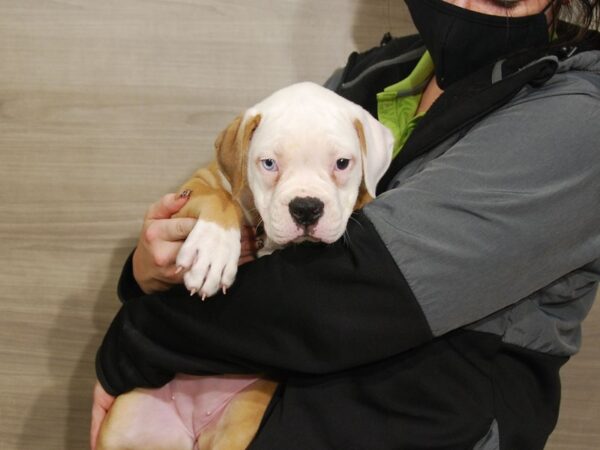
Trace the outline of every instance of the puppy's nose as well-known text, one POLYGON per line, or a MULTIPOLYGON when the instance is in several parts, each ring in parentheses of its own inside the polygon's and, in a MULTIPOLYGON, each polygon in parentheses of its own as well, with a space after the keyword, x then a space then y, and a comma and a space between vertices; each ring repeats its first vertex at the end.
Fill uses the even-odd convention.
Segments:
POLYGON ((301 226, 307 226, 315 224, 323 214, 324 206, 323 202, 317 198, 311 197, 295 197, 289 204, 289 211, 295 223, 301 226))

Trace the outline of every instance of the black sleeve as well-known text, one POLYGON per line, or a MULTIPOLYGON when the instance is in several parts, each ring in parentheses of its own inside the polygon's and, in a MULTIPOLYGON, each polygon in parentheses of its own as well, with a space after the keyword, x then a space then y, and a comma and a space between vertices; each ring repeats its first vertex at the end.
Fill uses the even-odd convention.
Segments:
POLYGON ((133 255, 133 251, 132 251, 125 263, 120 276, 117 287, 117 294, 119 299, 124 303, 130 299, 144 296, 145 294, 133 276, 133 266, 132 261, 133 255))
POLYGON ((196 296, 191 298, 182 286, 163 293, 133 298, 125 302, 110 327, 97 354, 97 375, 107 392, 117 395, 136 387, 157 387, 167 382, 177 373, 202 374, 229 373, 264 373, 276 376, 332 373, 382 360, 428 341, 432 335, 425 318, 407 283, 370 222, 361 212, 350 220, 346 237, 333 245, 306 244, 289 247, 241 267, 234 285, 226 295, 219 294, 203 302, 196 296))

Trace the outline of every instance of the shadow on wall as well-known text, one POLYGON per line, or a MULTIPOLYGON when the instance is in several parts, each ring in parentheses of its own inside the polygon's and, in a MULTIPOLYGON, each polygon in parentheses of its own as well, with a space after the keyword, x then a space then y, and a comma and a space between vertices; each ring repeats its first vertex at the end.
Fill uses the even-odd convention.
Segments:
POLYGON ((354 19, 352 24, 351 33, 356 51, 361 52, 378 45, 382 37, 385 33, 390 31, 389 5, 395 0, 358 0, 355 7, 354 19))
POLYGON ((355 44, 355 48, 359 51, 364 51, 379 44, 384 34, 389 32, 395 37, 411 34, 415 32, 407 9, 403 0, 358 0, 356 7, 352 29, 352 37, 355 44))
POLYGON ((294 15, 294 20, 290 38, 290 56, 289 63, 294 65, 294 77, 299 80, 311 79, 316 82, 324 82, 335 69, 344 64, 351 51, 362 52, 378 45, 385 33, 389 32, 395 37, 415 33, 409 13, 403 0, 354 0, 354 1, 323 3, 316 9, 314 2, 298 2, 294 15), (316 71, 323 71, 320 79, 314 79, 316 71), (311 67, 307 69, 307 61, 311 61, 311 67), (348 46, 349 37, 353 44, 348 46), (328 15, 328 21, 323 17, 328 15), (340 49, 336 54, 335 48, 340 49), (333 19, 334 26, 330 25, 333 19))
MULTIPOLYGON (((106 330, 118 307, 115 287, 122 265, 136 243, 134 239, 123 239, 115 244, 110 260, 110 267, 98 273, 107 273, 106 278, 93 304, 91 331, 88 322, 74 330, 74 311, 81 310, 82 305, 92 305, 92 300, 83 303, 81 296, 66 298, 50 333, 44 354, 48 355, 49 365, 49 385, 37 399, 30 411, 22 429, 19 444, 20 449, 48 448, 77 449, 89 448, 89 430, 93 384, 95 380, 95 355, 106 330), (71 373, 65 373, 65 367, 69 366, 60 360, 69 355, 68 359, 76 362, 71 373), (57 448, 49 441, 48 436, 62 436, 64 443, 57 448), (53 415, 60 410, 64 429, 57 425, 57 418, 53 415), (84 348, 79 355, 70 355, 70 348, 84 348), (56 402, 63 402, 65 410, 63 415, 56 402), (73 343, 85 340, 85 345, 73 346, 73 343)), ((85 279, 81 285, 86 286, 85 279)))

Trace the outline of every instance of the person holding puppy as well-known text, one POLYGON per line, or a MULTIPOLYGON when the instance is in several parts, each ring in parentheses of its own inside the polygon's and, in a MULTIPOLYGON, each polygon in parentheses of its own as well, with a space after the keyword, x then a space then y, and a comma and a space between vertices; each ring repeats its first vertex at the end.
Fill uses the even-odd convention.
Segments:
MULTIPOLYGON (((149 209, 139 244, 124 269, 118 290, 123 303, 98 353, 93 427, 96 431, 113 397, 137 387, 160 387, 179 372, 198 374, 265 374, 281 382, 250 449, 473 449, 542 450, 557 421, 560 398, 559 368, 580 348, 580 327, 593 302, 600 277, 600 152, 600 39, 594 29, 600 21, 599 0, 405 0, 419 35, 385 40, 380 47, 350 57, 347 66, 329 79, 327 86, 368 110, 395 133, 395 159, 379 186, 380 195, 355 215, 348 225, 348 239, 328 246, 304 245, 279 251, 241 267, 231 291, 204 302, 190 300, 174 264, 181 241, 193 227, 193 219, 169 219, 186 201, 170 194, 149 209), (570 14, 578 26, 559 21, 570 14)), ((250 259, 255 245, 249 233, 244 240, 244 262, 250 259)))

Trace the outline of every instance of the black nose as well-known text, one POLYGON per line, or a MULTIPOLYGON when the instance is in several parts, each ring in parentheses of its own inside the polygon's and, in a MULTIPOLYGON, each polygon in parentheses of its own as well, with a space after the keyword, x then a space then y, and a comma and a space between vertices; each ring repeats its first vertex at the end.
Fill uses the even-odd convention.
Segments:
POLYGON ((324 206, 323 202, 317 198, 309 197, 295 197, 289 204, 289 211, 295 223, 301 226, 307 226, 315 224, 323 214, 324 206))

